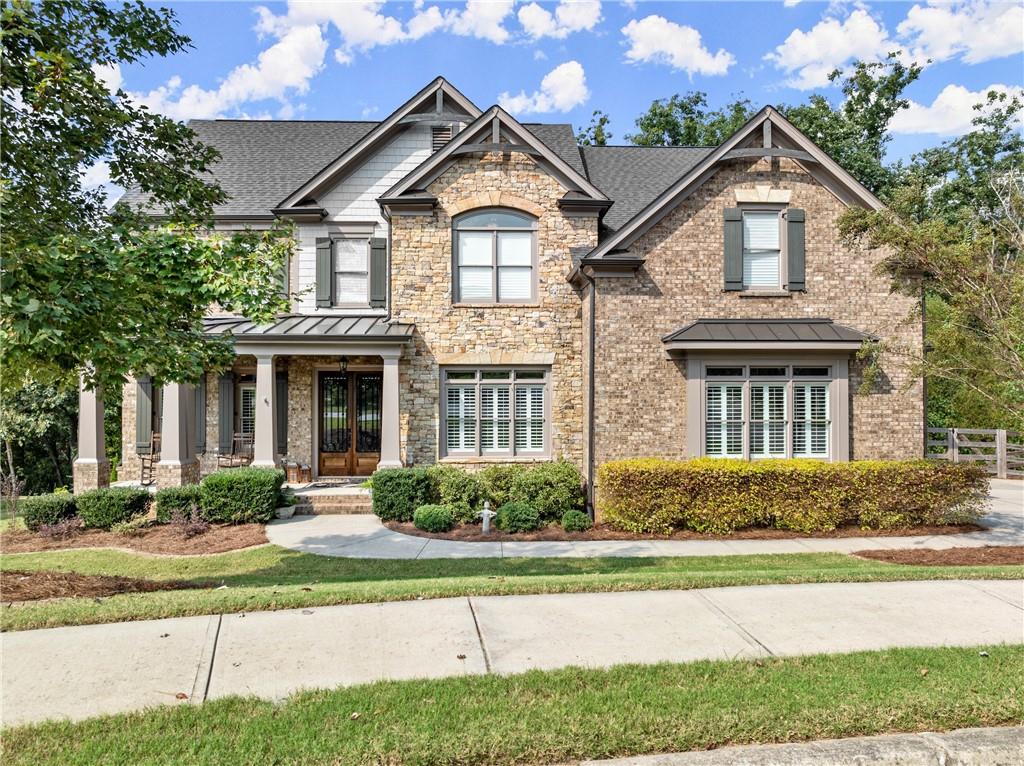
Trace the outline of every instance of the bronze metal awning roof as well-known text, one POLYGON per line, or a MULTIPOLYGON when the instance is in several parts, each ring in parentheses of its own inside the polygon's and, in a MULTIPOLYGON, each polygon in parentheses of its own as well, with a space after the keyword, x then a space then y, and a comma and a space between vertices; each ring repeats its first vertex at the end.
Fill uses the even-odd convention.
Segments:
POLYGON ((669 350, 703 349, 708 350, 782 350, 799 349, 814 350, 843 349, 856 350, 865 340, 873 340, 872 336, 844 325, 834 323, 831 319, 699 319, 662 338, 663 342, 669 350))
POLYGON ((258 324, 241 317, 207 317, 204 321, 204 332, 211 336, 233 335, 238 342, 285 341, 300 343, 333 341, 389 343, 403 343, 410 340, 415 328, 415 324, 386 321, 384 317, 377 316, 299 315, 286 315, 269 324, 258 324))

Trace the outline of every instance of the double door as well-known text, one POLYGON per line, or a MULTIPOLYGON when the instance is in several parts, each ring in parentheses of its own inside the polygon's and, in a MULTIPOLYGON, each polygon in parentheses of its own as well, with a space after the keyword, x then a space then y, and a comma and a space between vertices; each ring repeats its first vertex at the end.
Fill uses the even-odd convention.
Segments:
POLYGON ((351 476, 372 474, 380 460, 382 379, 382 372, 344 372, 322 371, 318 375, 318 475, 323 476, 351 476))

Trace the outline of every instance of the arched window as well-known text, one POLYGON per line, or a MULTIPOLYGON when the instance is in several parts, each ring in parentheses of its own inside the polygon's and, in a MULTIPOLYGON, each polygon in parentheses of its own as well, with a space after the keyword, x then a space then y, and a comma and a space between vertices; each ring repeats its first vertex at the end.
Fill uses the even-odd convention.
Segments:
POLYGON ((520 212, 504 209, 493 209, 469 213, 456 219, 454 227, 454 259, 456 283, 453 290, 453 300, 458 303, 518 303, 531 302, 536 299, 536 219, 520 212))

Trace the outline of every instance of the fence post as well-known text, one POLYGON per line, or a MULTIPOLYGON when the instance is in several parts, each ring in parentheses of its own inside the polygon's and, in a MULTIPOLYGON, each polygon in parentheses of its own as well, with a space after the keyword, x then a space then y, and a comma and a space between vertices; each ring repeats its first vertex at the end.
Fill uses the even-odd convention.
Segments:
POLYGON ((1006 429, 998 429, 996 432, 996 472, 997 478, 1003 479, 1007 478, 1008 460, 1007 433, 1006 429))
POLYGON ((957 428, 951 428, 948 433, 949 441, 949 451, 951 454, 951 458, 952 462, 957 463, 959 462, 959 450, 957 445, 958 441, 957 428))

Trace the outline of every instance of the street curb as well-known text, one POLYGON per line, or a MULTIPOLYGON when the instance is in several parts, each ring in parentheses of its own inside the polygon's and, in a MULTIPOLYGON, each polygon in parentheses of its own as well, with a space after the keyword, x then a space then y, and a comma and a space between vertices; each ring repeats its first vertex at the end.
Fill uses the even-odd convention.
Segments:
POLYGON ((1024 762, 1024 727, 962 729, 946 733, 899 734, 827 740, 799 743, 727 747, 715 750, 641 756, 606 760, 585 761, 580 766, 837 766, 844 764, 883 766, 1018 766, 1024 762))

